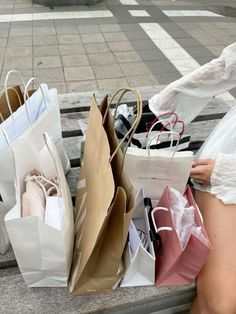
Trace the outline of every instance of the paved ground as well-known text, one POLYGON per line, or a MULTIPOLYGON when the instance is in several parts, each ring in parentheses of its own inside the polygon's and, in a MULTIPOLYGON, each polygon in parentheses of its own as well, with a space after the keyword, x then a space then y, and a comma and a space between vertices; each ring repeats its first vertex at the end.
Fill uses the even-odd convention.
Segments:
POLYGON ((0 64, 1 78, 0 87, 3 87, 4 79, 7 71, 13 69, 19 69, 27 79, 33 76, 58 88, 59 93, 98 90, 115 89, 123 85, 140 86, 146 86, 169 83, 219 55, 225 46, 236 41, 236 19, 225 15, 236 15, 236 1, 224 1, 224 7, 217 6, 221 1, 201 1, 197 1, 141 0, 106 0, 99 4, 92 6, 74 6, 50 8, 32 4, 32 0, 0 0, 0 64), (226 6, 232 6, 231 10, 226 6))
MULTIPOLYGON (((156 0, 105 0, 101 3, 93 6, 62 7, 52 9, 32 4, 32 0, 0 0, 0 90, 2 89, 7 71, 14 69, 20 70, 26 80, 35 75, 40 80, 58 88, 59 93, 104 90, 110 90, 118 88, 124 85, 139 86, 163 85, 179 78, 219 55, 224 47, 236 41, 236 6, 236 1, 224 1, 224 7, 220 6, 223 1, 191 0, 182 1, 156 0)), ((11 286, 18 286, 22 298, 22 292, 19 285, 19 278, 11 286)), ((14 79, 8 83, 14 83, 14 79)))

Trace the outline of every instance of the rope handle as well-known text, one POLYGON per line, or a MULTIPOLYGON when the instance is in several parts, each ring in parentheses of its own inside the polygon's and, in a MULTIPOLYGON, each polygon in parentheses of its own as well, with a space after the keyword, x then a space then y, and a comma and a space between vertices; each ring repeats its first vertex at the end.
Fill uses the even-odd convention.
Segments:
POLYGON ((13 120, 14 120, 14 118, 10 103, 10 101, 8 93, 8 81, 10 76, 14 73, 15 73, 19 76, 20 80, 22 83, 25 89, 26 84, 25 86, 25 82, 23 78, 23 77, 19 71, 15 70, 12 70, 8 72, 5 79, 4 85, 4 89, 6 97, 6 99, 8 107, 9 110, 13 120))
MULTIPOLYGON (((152 142, 156 139, 158 143, 159 137, 165 134, 174 135, 176 135, 177 139, 177 144, 175 146, 175 151, 174 149, 171 159, 172 162, 174 156, 177 151, 180 139, 180 137, 179 133, 172 131, 164 131, 159 134, 153 136, 148 143, 146 147, 146 149, 148 152, 148 156, 150 156, 150 147, 152 142)), ((173 146, 173 136, 171 140, 171 144, 170 148, 174 147, 173 146)))
MULTIPOLYGON (((32 127, 32 124, 30 120, 30 116, 28 106, 28 101, 30 105, 30 98, 28 94, 28 88, 30 84, 34 81, 37 81, 39 84, 39 88, 42 94, 44 103, 46 108, 48 107, 45 95, 43 89, 41 85, 41 83, 37 78, 33 77, 26 83, 24 93, 24 100, 26 112, 29 123, 32 127)), ((38 111, 37 116, 38 118, 40 108, 38 108, 38 111)))
POLYGON ((2 115, 0 111, 0 116, 1 122, 0 122, 1 124, 4 120, 3 116, 2 115))
MULTIPOLYGON (((11 116, 13 112, 11 106, 9 99, 8 91, 12 90, 13 91, 14 91, 18 99, 18 101, 21 107, 23 104, 19 94, 17 90, 13 85, 12 87, 8 87, 7 89, 7 93, 6 94, 6 90, 1 91, 0 93, 0 97, 1 97, 5 94, 7 105, 10 112, 10 114, 11 116)), ((3 123, 4 119, 2 115, 0 111, 0 117, 3 123)))
POLYGON ((149 140, 149 137, 153 129, 156 125, 161 124, 163 125, 160 131, 157 131, 160 133, 165 129, 167 125, 170 125, 170 131, 173 131, 173 124, 170 122, 168 122, 165 124, 162 123, 167 121, 164 119, 160 119, 162 120, 158 120, 154 123, 152 123, 152 124, 148 131, 146 135, 146 139, 149 140))
POLYGON ((158 229, 155 222, 155 218, 154 216, 157 211, 162 211, 160 210, 167 212, 169 211, 168 208, 162 207, 157 207, 153 209, 152 208, 151 215, 151 216, 153 224, 155 231, 156 234, 160 233, 162 231, 172 231, 173 229, 172 227, 166 226, 158 227, 158 229))
POLYGON ((140 92, 138 90, 128 87, 118 89, 115 93, 111 98, 110 102, 109 102, 104 115, 103 118, 103 124, 104 124, 109 110, 112 102, 116 95, 120 94, 121 93, 120 97, 119 97, 115 108, 115 112, 114 116, 113 125, 114 127, 116 112, 117 114, 117 109, 120 104, 121 100, 126 93, 129 92, 133 93, 136 99, 137 105, 136 104, 137 110, 137 112, 135 120, 132 125, 131 127, 126 134, 119 143, 110 158, 110 162, 112 161, 115 156, 122 145, 126 140, 129 136, 129 139, 124 150, 123 165, 124 163, 124 158, 126 154, 129 145, 132 139, 133 135, 136 130, 139 123, 141 119, 142 113, 142 100, 140 92))
POLYGON ((62 197, 64 197, 63 192, 62 185, 62 181, 59 174, 62 173, 64 173, 62 165, 56 148, 50 137, 47 132, 44 132, 43 135, 44 141, 49 152, 53 160, 54 165, 56 169, 57 176, 56 176, 60 191, 61 191, 62 197))
POLYGON ((182 128, 180 132, 179 131, 180 136, 182 136, 184 132, 185 128, 185 125, 183 121, 179 119, 176 113, 174 112, 165 112, 158 115, 157 115, 153 121, 152 121, 149 129, 146 135, 146 139, 147 138, 150 132, 150 129, 153 129, 154 125, 156 125, 156 122, 159 121, 160 118, 166 115, 169 115, 169 117, 165 119, 163 118, 163 120, 167 120, 168 122, 164 125, 163 126, 160 131, 161 132, 169 125, 173 125, 173 129, 175 128, 178 123, 182 124, 182 128), (175 118, 171 120, 173 121, 168 121, 168 120, 172 115, 175 118))

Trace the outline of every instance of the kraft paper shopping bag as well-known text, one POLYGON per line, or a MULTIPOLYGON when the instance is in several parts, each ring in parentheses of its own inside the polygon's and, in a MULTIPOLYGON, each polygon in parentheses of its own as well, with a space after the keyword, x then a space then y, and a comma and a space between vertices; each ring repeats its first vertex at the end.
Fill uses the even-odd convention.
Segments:
MULTIPOLYGON (((95 99, 92 100, 89 118, 84 150, 83 160, 77 192, 76 199, 75 225, 76 231, 75 250, 69 287, 72 294, 80 294, 110 291, 118 284, 124 271, 122 263, 122 255, 127 237, 128 229, 131 217, 131 212, 134 202, 133 190, 128 178, 123 171, 123 153, 119 150, 120 145, 115 134, 114 121, 110 111, 107 97, 106 96, 99 109, 95 99)), ((142 103, 138 100, 139 106, 142 103)))

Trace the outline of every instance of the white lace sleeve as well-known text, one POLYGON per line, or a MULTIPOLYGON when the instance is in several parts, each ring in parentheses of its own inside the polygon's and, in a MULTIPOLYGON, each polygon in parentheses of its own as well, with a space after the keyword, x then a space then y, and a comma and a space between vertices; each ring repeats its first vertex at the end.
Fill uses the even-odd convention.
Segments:
POLYGON ((216 158, 215 166, 211 178, 211 187, 210 192, 223 202, 223 203, 228 204, 236 204, 236 154, 229 154, 219 153, 216 158))

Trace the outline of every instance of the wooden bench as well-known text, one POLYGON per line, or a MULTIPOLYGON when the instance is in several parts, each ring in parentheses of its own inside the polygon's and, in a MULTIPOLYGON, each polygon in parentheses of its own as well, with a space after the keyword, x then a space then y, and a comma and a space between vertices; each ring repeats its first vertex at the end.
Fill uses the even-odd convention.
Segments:
MULTIPOLYGON (((187 310, 195 293, 195 289, 194 285, 168 288, 144 287, 122 288, 118 288, 112 293, 75 297, 68 295, 67 288, 28 288, 25 284, 16 263, 11 247, 5 255, 0 255, 0 313, 113 313, 157 313, 161 314, 172 313, 182 313, 187 310)), ((80 143, 82 134, 79 128, 78 119, 84 118, 88 117, 90 101, 93 93, 83 93, 59 95, 60 106, 61 110, 62 130, 64 144, 71 162, 71 170, 67 175, 68 182, 73 196, 74 195, 78 178, 80 162, 80 143)), ((230 108, 233 103, 227 103, 222 100, 215 98, 206 108, 190 125, 186 127, 185 134, 191 134, 191 140, 190 149, 196 151, 216 124, 230 108)), ((154 86, 140 89, 144 103, 153 95, 163 89, 163 86, 154 86)), ((95 95, 99 103, 106 94, 98 91, 95 95)), ((134 105, 133 98, 128 95, 125 101, 130 106, 134 105)), ((112 90, 109 95, 113 94, 112 90)))

